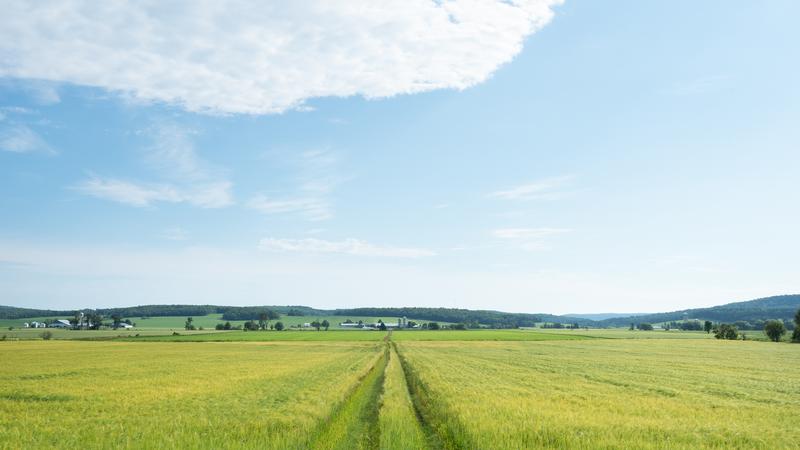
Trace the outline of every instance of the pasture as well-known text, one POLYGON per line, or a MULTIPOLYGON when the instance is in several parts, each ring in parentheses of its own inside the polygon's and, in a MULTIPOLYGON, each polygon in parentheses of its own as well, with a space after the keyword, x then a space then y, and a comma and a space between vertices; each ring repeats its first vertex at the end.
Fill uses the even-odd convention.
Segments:
POLYGON ((331 331, 226 332, 172 336, 144 336, 106 341, 0 341, 0 448, 65 447, 102 448, 371 448, 394 449, 444 448, 792 448, 800 439, 793 412, 800 408, 800 345, 716 340, 703 333, 633 332, 622 330, 499 330, 375 332, 331 329, 331 331))

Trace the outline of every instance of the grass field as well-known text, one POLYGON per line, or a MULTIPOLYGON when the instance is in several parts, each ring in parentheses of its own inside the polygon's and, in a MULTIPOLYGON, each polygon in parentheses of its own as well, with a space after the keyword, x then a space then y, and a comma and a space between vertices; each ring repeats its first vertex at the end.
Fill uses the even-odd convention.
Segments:
POLYGON ((0 341, 0 448, 300 448, 337 449, 498 448, 796 448, 800 435, 794 412, 800 409, 800 345, 761 342, 718 341, 702 333, 632 332, 625 330, 497 330, 380 332, 333 330, 329 331, 231 332, 174 336, 155 336, 106 341, 0 341))
MULTIPOLYGON (((338 325, 348 319, 354 322, 362 321, 366 323, 376 323, 381 320, 387 323, 397 323, 398 317, 334 316, 291 316, 283 315, 279 319, 270 321, 271 325, 280 320, 288 330, 288 328, 302 327, 306 323, 327 320, 330 324, 330 329, 348 329, 338 325)), ((165 316, 163 317, 127 317, 135 326, 132 334, 146 332, 150 334, 170 334, 174 331, 180 332, 184 329, 187 316, 165 316)), ((23 328, 25 322, 29 323, 33 321, 42 322, 49 320, 64 319, 68 320, 72 317, 61 316, 53 317, 37 317, 14 319, 0 319, 0 335, 5 334, 9 337, 27 338, 27 334, 19 334, 20 331, 37 331, 23 328), (15 330, 7 330, 12 326, 15 330)), ((210 314, 203 316, 193 316, 193 325, 198 328, 204 328, 204 331, 213 331, 216 325, 228 322, 222 318, 222 314, 210 314)), ((244 325, 244 320, 231 320, 230 323, 234 326, 244 325)), ((115 330, 101 330, 108 332, 107 335, 118 334, 115 330)), ((429 321, 410 319, 422 324, 429 321)), ((110 318, 106 318, 105 322, 110 322, 110 318)), ((445 324, 448 322, 439 322, 445 324)))

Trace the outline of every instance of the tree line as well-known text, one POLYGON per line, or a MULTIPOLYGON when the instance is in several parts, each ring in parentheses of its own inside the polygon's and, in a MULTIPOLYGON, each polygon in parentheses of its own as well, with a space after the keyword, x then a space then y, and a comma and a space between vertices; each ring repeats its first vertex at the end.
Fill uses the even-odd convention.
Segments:
POLYGON ((391 317, 412 317, 416 319, 463 324, 468 328, 476 328, 482 325, 492 328, 508 328, 531 327, 541 320, 538 315, 522 313, 509 313, 486 310, 473 310, 450 308, 424 308, 420 307, 388 308, 373 307, 369 308, 339 309, 333 311, 333 315, 344 316, 391 317))

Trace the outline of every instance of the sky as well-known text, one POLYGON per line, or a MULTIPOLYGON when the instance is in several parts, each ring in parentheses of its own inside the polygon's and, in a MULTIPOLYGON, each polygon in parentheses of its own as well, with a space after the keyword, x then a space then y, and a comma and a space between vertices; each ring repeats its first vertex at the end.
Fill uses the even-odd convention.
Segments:
POLYGON ((800 115, 798 2, 790 0, 657 2, 568 0, 338 1, 260 2, 248 1, 104 2, 11 0, 0 17, 0 305, 61 309, 149 304, 304 305, 322 308, 373 306, 431 306, 555 313, 667 311, 800 292, 800 115))

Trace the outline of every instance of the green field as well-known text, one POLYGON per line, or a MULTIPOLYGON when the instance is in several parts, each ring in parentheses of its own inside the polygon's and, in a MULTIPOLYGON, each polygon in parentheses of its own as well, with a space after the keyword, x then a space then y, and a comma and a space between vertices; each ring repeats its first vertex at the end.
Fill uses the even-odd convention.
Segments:
MULTIPOLYGON (((131 330, 119 330, 105 329, 93 332, 98 336, 114 336, 131 334, 152 335, 169 335, 176 331, 183 333, 187 317, 181 316, 166 316, 162 317, 127 317, 136 327, 131 330)), ((351 328, 339 327, 340 323, 348 319, 354 322, 375 323, 381 320, 387 323, 397 323, 398 317, 332 316, 293 316, 283 315, 279 319, 270 321, 273 326, 276 321, 282 322, 286 329, 294 328, 303 330, 302 325, 316 321, 328 320, 331 330, 339 329, 343 330, 351 328)), ((29 339, 42 333, 44 329, 29 329, 23 328, 25 322, 29 323, 33 321, 42 322, 46 320, 68 319, 72 317, 60 316, 51 317, 35 317, 15 319, 0 319, 0 336, 5 335, 10 338, 29 339), (10 326, 14 330, 8 330, 10 326)), ((202 331, 214 331, 216 325, 228 322, 222 318, 222 314, 210 314, 203 316, 193 316, 193 325, 202 331)), ((244 324, 244 320, 230 321, 233 326, 240 326, 244 324)), ((58 338, 70 337, 52 329, 48 329, 57 334, 58 338)), ((422 324, 430 321, 410 319, 422 324)), ((105 322, 110 322, 110 319, 106 318, 105 322)), ((444 325, 448 322, 439 322, 444 325)), ((75 330, 66 330, 72 332, 75 330)))
MULTIPOLYGON (((0 448, 166 448, 370 448, 393 449, 440 448, 796 448, 800 435, 794 412, 800 409, 800 345, 767 342, 717 341, 704 333, 632 332, 625 330, 534 330, 400 331, 389 333, 350 330, 227 332, 126 338, 103 341, 58 340, 0 341, 0 448)), ((98 331, 62 331, 84 335, 98 331)))

